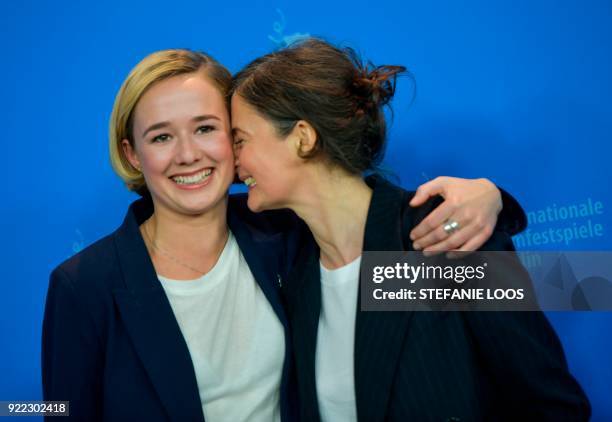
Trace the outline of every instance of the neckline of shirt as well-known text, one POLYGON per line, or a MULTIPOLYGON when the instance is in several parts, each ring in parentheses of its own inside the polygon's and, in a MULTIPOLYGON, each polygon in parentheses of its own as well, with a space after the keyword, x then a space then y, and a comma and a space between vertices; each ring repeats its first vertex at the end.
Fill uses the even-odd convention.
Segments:
POLYGON ((224 271, 228 271, 229 266, 229 262, 237 245, 235 238, 230 230, 228 234, 228 238, 224 247, 217 261, 209 272, 195 279, 185 280, 181 280, 165 277, 159 274, 157 276, 160 282, 165 289, 169 289, 173 293, 186 295, 195 293, 201 290, 209 289, 219 284, 224 278, 222 276, 224 271))
POLYGON ((320 264, 321 282, 324 284, 336 284, 339 282, 348 282, 350 276, 357 270, 357 274, 359 271, 361 260, 361 255, 356 258, 356 259, 345 265, 338 268, 333 269, 329 269, 324 266, 320 261, 319 264, 320 264))

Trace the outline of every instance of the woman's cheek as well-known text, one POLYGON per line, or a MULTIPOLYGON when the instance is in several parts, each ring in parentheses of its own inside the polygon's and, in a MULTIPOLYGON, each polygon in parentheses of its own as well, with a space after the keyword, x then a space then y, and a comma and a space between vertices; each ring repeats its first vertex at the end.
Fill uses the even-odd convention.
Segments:
POLYGON ((222 160, 226 159, 234 161, 234 155, 231 137, 224 135, 217 138, 209 145, 209 150, 211 154, 218 160, 222 160))
POLYGON ((153 173, 162 172, 171 165, 173 157, 171 150, 169 153, 169 149, 163 149, 159 148, 158 151, 147 151, 147 153, 142 155, 141 161, 142 171, 145 173, 153 173))

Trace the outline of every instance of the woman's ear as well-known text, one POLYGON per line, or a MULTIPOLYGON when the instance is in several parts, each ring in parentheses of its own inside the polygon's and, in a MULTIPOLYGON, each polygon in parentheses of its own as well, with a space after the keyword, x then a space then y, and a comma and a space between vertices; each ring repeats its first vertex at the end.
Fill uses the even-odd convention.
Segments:
POLYGON ((304 155, 312 153, 315 149, 317 145, 318 139, 317 132, 311 124, 303 120, 299 120, 294 127, 292 134, 294 138, 295 145, 299 155, 304 155))
POLYGON ((141 165, 136 153, 134 149, 130 143, 127 139, 123 139, 121 143, 122 145, 123 150, 126 157, 130 163, 136 170, 141 171, 141 165))

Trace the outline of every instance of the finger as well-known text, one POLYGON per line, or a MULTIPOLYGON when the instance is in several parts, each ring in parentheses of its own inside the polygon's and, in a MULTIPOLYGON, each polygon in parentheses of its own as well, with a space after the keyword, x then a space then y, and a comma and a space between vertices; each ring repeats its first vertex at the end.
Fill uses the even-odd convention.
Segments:
POLYGON ((455 247, 456 250, 462 252, 472 252, 478 250, 492 235, 494 231, 495 225, 490 223, 484 223, 480 218, 475 218, 470 225, 472 233, 470 237, 465 240, 464 244, 459 247, 455 247))
POLYGON ((490 237, 490 234, 486 232, 479 232, 479 234, 473 237, 458 249, 449 253, 453 257, 461 256, 465 256, 465 252, 472 252, 477 250, 483 246, 490 237))
POLYGON ((444 223, 439 225, 433 230, 423 237, 412 243, 415 250, 424 250, 430 248, 434 245, 438 244, 445 241, 449 239, 449 237, 454 236, 459 230, 454 233, 447 233, 444 229, 444 223))
POLYGON ((447 177, 441 176, 434 179, 419 186, 416 191, 415 195, 409 203, 410 206, 415 207, 419 206, 426 202, 428 198, 438 195, 442 195, 444 191, 444 185, 448 182, 447 177))
POLYGON ((422 238, 429 234, 433 231, 441 227, 446 220, 455 212, 456 206, 450 201, 445 201, 436 208, 412 230, 410 236, 413 241, 417 241, 421 246, 422 249, 432 241, 424 241, 422 238))
POLYGON ((450 235, 440 241, 425 248, 423 252, 446 252, 458 249, 468 241, 479 233, 479 228, 473 224, 459 229, 450 235))

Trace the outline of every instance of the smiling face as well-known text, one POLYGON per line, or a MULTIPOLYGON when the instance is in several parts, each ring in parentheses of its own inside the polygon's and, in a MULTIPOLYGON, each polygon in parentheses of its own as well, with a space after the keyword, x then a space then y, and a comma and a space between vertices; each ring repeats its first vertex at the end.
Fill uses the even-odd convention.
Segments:
POLYGON ((234 164, 228 111, 223 97, 214 84, 200 71, 188 74, 177 76, 158 82, 149 88, 140 99, 134 110, 133 121, 133 148, 127 140, 121 141, 126 155, 132 165, 141 170, 157 211, 161 209, 179 214, 196 215, 210 211, 225 212, 226 194, 234 176, 234 164))
POLYGON ((290 206, 291 199, 301 179, 300 175, 304 174, 303 170, 304 160, 298 156, 299 140, 295 130, 285 138, 279 136, 274 126, 260 114, 239 95, 234 94, 231 102, 233 135, 234 133, 234 149, 238 174, 241 180, 245 182, 249 188, 248 197, 248 206, 252 211, 257 212, 269 209, 285 208, 290 206))

